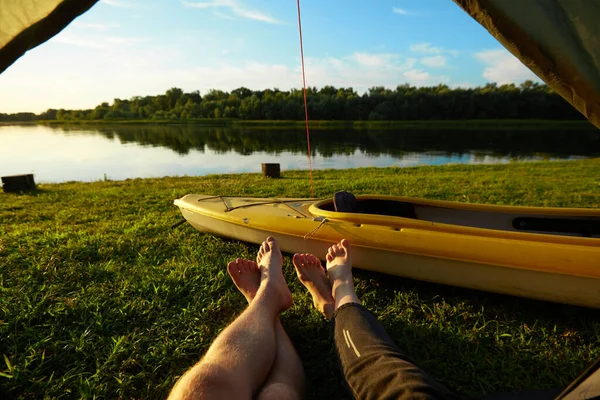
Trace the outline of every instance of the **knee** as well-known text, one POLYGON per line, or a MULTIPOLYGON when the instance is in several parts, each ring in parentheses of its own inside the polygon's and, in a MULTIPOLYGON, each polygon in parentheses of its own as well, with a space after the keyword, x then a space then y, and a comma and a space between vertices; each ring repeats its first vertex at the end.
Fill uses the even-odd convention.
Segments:
POLYGON ((234 379, 226 369, 217 365, 199 363, 181 377, 169 395, 169 400, 180 399, 194 399, 207 397, 210 398, 218 398, 222 396, 229 397, 229 395, 239 395, 245 392, 251 393, 251 389, 246 390, 242 386, 244 382, 234 379))
POLYGON ((257 397, 257 400, 300 400, 302 397, 300 393, 295 389, 286 384, 280 383, 274 383, 262 388, 257 397))

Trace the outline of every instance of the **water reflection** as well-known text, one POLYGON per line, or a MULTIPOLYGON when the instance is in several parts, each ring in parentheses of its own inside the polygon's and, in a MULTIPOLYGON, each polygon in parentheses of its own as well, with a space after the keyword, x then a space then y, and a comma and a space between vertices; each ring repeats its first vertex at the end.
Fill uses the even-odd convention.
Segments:
MULTIPOLYGON (((486 131, 434 130, 404 131, 378 130, 312 130, 311 135, 312 154, 330 158, 339 155, 353 155, 358 151, 370 156, 390 155, 400 157, 410 153, 422 153, 445 156, 472 154, 478 157, 490 156, 523 159, 534 156, 552 158, 567 158, 575 156, 592 157, 600 155, 600 136, 597 131, 584 130, 578 131, 533 130, 529 131, 490 130, 486 131)), ((294 154, 306 152, 306 138, 304 130, 277 130, 237 129, 217 127, 202 127, 186 125, 153 125, 149 126, 120 126, 89 129, 73 128, 52 128, 59 133, 98 134, 111 139, 118 138, 121 143, 135 143, 147 146, 159 146, 168 148, 184 156, 192 150, 203 152, 207 149, 219 154, 224 154, 232 151, 241 155, 249 155, 256 152, 278 153, 287 152, 294 154)))
MULTIPOLYGON (((74 180, 122 179, 138 177, 157 177, 171 175, 204 175, 212 173, 247 172, 259 172, 261 162, 279 162, 283 170, 308 168, 305 133, 301 130, 271 130, 235 129, 181 125, 140 125, 136 126, 106 126, 90 127, 0 126, 0 175, 35 173, 37 182, 56 182, 74 180)), ((333 168, 339 169, 372 166, 385 166, 436 165, 448 163, 499 163, 518 160, 557 159, 600 156, 600 136, 594 131, 481 131, 423 131, 315 130, 310 133, 314 169, 333 168)))

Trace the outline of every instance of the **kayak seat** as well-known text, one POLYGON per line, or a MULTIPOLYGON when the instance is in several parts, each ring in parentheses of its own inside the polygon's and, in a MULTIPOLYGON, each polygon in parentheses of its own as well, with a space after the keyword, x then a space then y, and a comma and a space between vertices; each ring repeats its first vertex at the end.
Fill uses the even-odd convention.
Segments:
POLYGON ((345 191, 341 191, 334 194, 333 200, 334 212, 355 213, 394 216, 399 217, 416 219, 417 218, 413 204, 407 202, 371 199, 357 200, 353 194, 345 191))
POLYGON ((358 212, 358 208, 356 199, 354 195, 348 192, 344 191, 339 191, 334 194, 333 200, 334 204, 334 208, 336 212, 340 212, 353 213, 358 212))

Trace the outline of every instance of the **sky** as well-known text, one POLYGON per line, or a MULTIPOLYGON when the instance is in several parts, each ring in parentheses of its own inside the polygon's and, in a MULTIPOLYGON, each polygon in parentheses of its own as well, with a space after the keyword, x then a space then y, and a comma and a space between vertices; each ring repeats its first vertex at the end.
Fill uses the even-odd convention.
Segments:
MULTIPOLYGON (((28 52, 0 75, 0 113, 27 112, 39 113, 50 108, 85 109, 119 98, 160 94, 173 87, 205 93, 210 89, 231 90, 242 86, 255 90, 274 88, 285 90, 302 87, 296 0, 102 0, 51 39, 28 52)), ((471 87, 493 82, 500 84, 521 82, 528 79, 541 81, 509 53, 482 27, 450 0, 300 0, 307 86, 352 87, 361 94, 374 86, 394 87, 406 83, 416 86, 445 84, 451 87, 471 87)))

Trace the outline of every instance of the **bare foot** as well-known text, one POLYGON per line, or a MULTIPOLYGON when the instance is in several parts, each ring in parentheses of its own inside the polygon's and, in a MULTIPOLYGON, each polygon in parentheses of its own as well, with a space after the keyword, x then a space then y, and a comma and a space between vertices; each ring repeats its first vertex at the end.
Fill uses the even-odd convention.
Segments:
POLYGON ((227 265, 228 272, 237 288, 244 296, 249 304, 254 299, 260 285, 261 277, 260 269, 255 261, 238 258, 234 261, 232 261, 227 265))
POLYGON ((263 290, 267 292, 273 293, 276 299, 276 305, 281 311, 289 308, 292 304, 292 297, 282 272, 282 255, 277 243, 274 238, 268 237, 262 244, 257 256, 257 263, 261 272, 261 281, 259 291, 263 290))
POLYGON ((350 244, 348 240, 344 239, 342 241, 330 247, 326 256, 327 263, 326 265, 332 288, 332 294, 335 301, 335 308, 336 310, 342 305, 351 302, 361 304, 357 296, 354 289, 352 271, 352 261, 350 244))
POLYGON ((331 285, 319 260, 314 254, 302 254, 296 253, 293 257, 293 263, 296 269, 297 275, 302 284, 308 289, 312 296, 315 308, 325 316, 329 320, 333 317, 334 305, 334 300, 331 294, 331 285))

